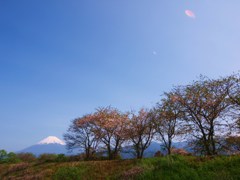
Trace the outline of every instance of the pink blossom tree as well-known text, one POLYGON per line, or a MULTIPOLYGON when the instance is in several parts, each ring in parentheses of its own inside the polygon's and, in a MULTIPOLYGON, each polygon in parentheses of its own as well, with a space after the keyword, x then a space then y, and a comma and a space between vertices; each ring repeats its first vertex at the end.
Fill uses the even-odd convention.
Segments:
POLYGON ((94 131, 96 138, 100 140, 99 141, 105 145, 105 149, 107 150, 108 158, 110 159, 114 159, 118 156, 124 142, 126 138, 125 131, 126 125, 127 115, 120 112, 116 109, 111 107, 107 107, 105 108, 99 108, 96 113, 94 113, 95 124, 95 128, 94 131))
POLYGON ((66 142, 67 146, 67 147, 69 150, 78 149, 83 150, 85 152, 86 160, 91 159, 96 152, 99 144, 99 139, 95 136, 95 132, 94 131, 95 127, 94 116, 90 114, 89 114, 79 118, 77 118, 73 120, 66 134, 64 134, 64 138, 66 142))
POLYGON ((185 133, 185 128, 182 121, 183 116, 183 112, 181 110, 179 103, 176 103, 179 99, 171 93, 165 93, 165 97, 161 100, 161 102, 156 105, 153 109, 155 129, 158 136, 156 136, 157 140, 159 140, 164 145, 162 145, 169 155, 171 154, 172 144, 173 139, 177 136, 185 133))
POLYGON ((231 123, 230 118, 226 118, 229 112, 230 105, 228 101, 228 86, 226 86, 226 81, 223 79, 212 80, 205 77, 201 77, 198 81, 193 82, 193 83, 186 86, 179 86, 175 88, 172 92, 174 99, 175 104, 178 104, 181 110, 184 114, 185 127, 188 127, 188 131, 193 139, 193 144, 195 149, 200 153, 207 155, 213 155, 217 154, 218 150, 221 146, 220 137, 229 133, 228 128, 231 123))
POLYGON ((144 153, 144 151, 148 148, 151 143, 154 136, 155 131, 154 130, 154 125, 152 121, 152 117, 150 115, 149 111, 145 109, 140 109, 138 113, 139 114, 136 114, 133 112, 130 113, 130 116, 127 131, 127 136, 133 146, 135 156, 139 159, 140 159, 143 157, 144 153))

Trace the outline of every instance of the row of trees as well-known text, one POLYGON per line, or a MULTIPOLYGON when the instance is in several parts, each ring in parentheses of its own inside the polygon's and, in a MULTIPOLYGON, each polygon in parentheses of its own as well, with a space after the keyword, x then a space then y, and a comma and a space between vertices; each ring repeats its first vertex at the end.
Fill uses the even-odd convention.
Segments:
POLYGON ((123 146, 131 146, 137 158, 142 158, 145 150, 149 147, 153 139, 161 142, 169 155, 171 152, 173 139, 188 139, 189 145, 199 154, 210 155, 214 155, 227 150, 236 150, 236 135, 240 127, 240 77, 238 73, 233 75, 217 79, 211 79, 202 76, 196 81, 184 86, 179 86, 175 87, 169 92, 164 93, 162 99, 152 109, 148 110, 143 108, 136 112, 132 111, 128 112, 121 112, 115 108, 110 107, 98 108, 95 112, 73 120, 67 132, 64 136, 66 142, 69 149, 79 148, 85 151, 86 159, 91 158, 96 153, 103 150, 106 151, 109 159, 113 159, 117 157, 123 146), (229 145, 228 142, 234 142, 229 145))
POLYGON ((7 153, 6 151, 2 149, 1 151, 0 149, 0 163, 8 163, 6 162, 14 163, 18 162, 17 155, 15 153, 11 152, 7 153))
POLYGON ((26 162, 30 163, 34 162, 38 163, 51 162, 67 162, 79 160, 81 160, 84 158, 77 156, 66 156, 63 154, 42 154, 38 156, 35 155, 31 153, 20 153, 8 152, 2 149, 1 151, 0 149, 0 164, 5 163, 15 163, 26 162))

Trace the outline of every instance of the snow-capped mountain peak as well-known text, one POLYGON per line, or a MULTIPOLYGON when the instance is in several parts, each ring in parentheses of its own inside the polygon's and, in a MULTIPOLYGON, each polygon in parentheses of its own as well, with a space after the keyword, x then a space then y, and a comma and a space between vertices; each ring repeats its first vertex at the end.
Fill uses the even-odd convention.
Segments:
POLYGON ((54 136, 48 136, 48 137, 44 139, 37 143, 38 144, 56 144, 65 145, 65 142, 62 140, 61 140, 58 138, 54 136))

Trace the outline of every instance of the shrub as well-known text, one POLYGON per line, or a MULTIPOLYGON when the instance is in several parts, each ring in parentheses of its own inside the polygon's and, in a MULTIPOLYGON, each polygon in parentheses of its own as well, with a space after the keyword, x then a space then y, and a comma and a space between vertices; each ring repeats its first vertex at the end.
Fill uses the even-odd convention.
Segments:
POLYGON ((4 150, 0 150, 0 163, 4 163, 6 160, 7 156, 7 152, 4 150))
POLYGON ((82 176, 84 169, 82 169, 78 167, 62 167, 60 168, 59 168, 53 176, 53 179, 57 180, 61 179, 62 180, 81 180, 82 178, 82 176))
POLYGON ((186 156, 191 155, 191 153, 190 153, 185 150, 180 148, 181 149, 173 148, 172 147, 171 152, 172 154, 176 154, 186 156))
POLYGON ((41 154, 38 159, 39 161, 39 162, 43 163, 44 162, 52 162, 56 161, 57 157, 57 155, 55 154, 41 154))
POLYGON ((8 153, 4 150, 0 150, 0 163, 16 163, 21 161, 16 155, 16 154, 12 152, 8 153))
POLYGON ((64 162, 68 161, 68 157, 67 157, 63 154, 59 154, 58 156, 57 154, 56 161, 59 162, 64 162))
POLYGON ((85 157, 83 154, 78 154, 80 155, 75 155, 69 156, 69 161, 83 161, 85 157))
POLYGON ((154 157, 162 157, 163 155, 161 151, 157 151, 154 155, 154 157))
POLYGON ((17 153, 17 158, 24 162, 32 162, 36 160, 35 154, 34 156, 32 153, 19 153, 18 155, 17 153))
POLYGON ((7 173, 11 173, 25 169, 29 167, 29 164, 27 163, 19 163, 17 164, 12 164, 8 169, 7 173))
POLYGON ((126 171, 122 174, 121 179, 133 179, 137 176, 138 176, 144 172, 144 169, 141 167, 135 166, 137 167, 134 167, 126 171))
POLYGON ((16 163, 21 161, 17 156, 15 153, 11 152, 7 154, 7 156, 6 161, 10 163, 16 163))

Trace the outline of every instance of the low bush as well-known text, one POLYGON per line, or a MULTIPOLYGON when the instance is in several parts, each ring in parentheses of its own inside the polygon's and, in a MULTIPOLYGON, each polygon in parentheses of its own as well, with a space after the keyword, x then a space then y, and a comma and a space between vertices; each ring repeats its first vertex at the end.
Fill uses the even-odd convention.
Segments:
POLYGON ((68 161, 72 162, 77 161, 83 161, 85 157, 85 155, 84 157, 81 153, 80 155, 73 155, 68 157, 68 161))
POLYGON ((41 154, 38 159, 38 161, 42 163, 47 162, 55 162, 58 156, 55 154, 41 154))
POLYGON ((56 162, 67 162, 69 159, 69 157, 67 157, 63 154, 58 154, 56 158, 56 162))
POLYGON ((17 163, 22 161, 17 157, 17 156, 16 154, 12 152, 8 153, 4 150, 0 150, 0 163, 17 163))
POLYGON ((79 167, 63 167, 59 168, 53 176, 53 179, 57 180, 61 179, 62 180, 81 180, 82 178, 82 174, 83 176, 84 169, 83 169, 79 167))
POLYGON ((17 163, 22 161, 17 157, 17 155, 15 153, 11 152, 9 153, 8 153, 6 161, 9 163, 17 163))
POLYGON ((18 159, 19 159, 23 162, 34 162, 36 160, 36 156, 34 154, 30 153, 20 153, 16 155, 18 159))
MULTIPOLYGON (((149 180, 153 179, 176 180, 215 180, 213 179, 222 180, 234 180, 240 179, 240 156, 221 156, 207 157, 185 156, 175 154, 175 155, 161 157, 127 160, 118 160, 96 161, 66 162, 52 163, 24 163, 12 164, 8 163, 4 164, 0 164, 0 179, 47 179, 68 180, 72 179, 76 180, 81 179, 138 179, 149 180)), ((64 156, 60 155, 58 158, 62 160, 64 156)), ((49 160, 45 155, 43 159, 45 160, 49 160)))
POLYGON ((0 163, 5 163, 7 158, 7 152, 4 150, 0 150, 0 163))
POLYGON ((30 166, 28 163, 19 163, 17 164, 11 164, 10 167, 9 167, 7 172, 8 174, 11 173, 26 169, 27 168, 30 166))

